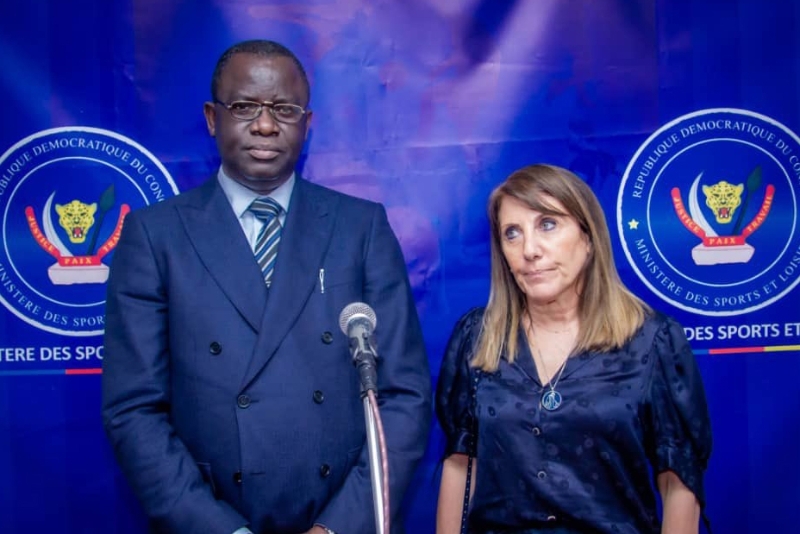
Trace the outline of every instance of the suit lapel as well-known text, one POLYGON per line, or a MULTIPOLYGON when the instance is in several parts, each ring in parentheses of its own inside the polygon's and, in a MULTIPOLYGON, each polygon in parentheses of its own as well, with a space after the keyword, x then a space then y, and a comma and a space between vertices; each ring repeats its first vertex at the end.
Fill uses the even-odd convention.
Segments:
POLYGON ((255 332, 259 330, 267 295, 267 291, 261 273, 239 223, 215 177, 201 187, 196 202, 178 206, 178 211, 185 225, 188 234, 202 262, 231 302, 255 332))
POLYGON ((251 382, 272 357, 303 309, 317 282, 320 268, 330 242, 334 218, 328 215, 334 207, 320 193, 320 189, 298 177, 292 193, 292 197, 282 233, 275 269, 260 329, 260 335, 243 386, 251 382))

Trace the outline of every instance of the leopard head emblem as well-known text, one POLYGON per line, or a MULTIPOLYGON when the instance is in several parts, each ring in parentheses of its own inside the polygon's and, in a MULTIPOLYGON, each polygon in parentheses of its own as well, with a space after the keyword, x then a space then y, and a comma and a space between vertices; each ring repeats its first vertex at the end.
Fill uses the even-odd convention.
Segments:
POLYGON ((706 205, 713 210, 717 223, 726 224, 731 222, 734 213, 741 203, 741 196, 744 188, 743 184, 734 185, 725 181, 721 181, 713 186, 702 186, 702 190, 706 197, 706 205))
POLYGON ((97 210, 97 203, 87 204, 76 200, 70 202, 62 205, 56 204, 55 209, 59 216, 59 225, 66 230, 71 242, 76 244, 85 242, 88 231, 95 222, 94 216, 97 210))

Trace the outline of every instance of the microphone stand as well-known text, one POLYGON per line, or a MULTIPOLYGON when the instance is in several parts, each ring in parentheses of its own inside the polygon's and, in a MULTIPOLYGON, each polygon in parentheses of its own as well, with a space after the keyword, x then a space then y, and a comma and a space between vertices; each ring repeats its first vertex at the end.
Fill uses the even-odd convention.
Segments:
POLYGON ((361 394, 365 420, 369 457, 370 473, 376 530, 376 534, 390 534, 390 520, 388 483, 388 463, 385 439, 376 396, 377 388, 377 377, 375 355, 369 350, 356 350, 354 361, 361 379, 361 394))
MULTIPOLYGON (((379 433, 377 425, 377 420, 373 411, 373 403, 374 395, 366 393, 363 397, 363 404, 367 434, 372 491, 376 530, 377 534, 389 534, 384 531, 385 521, 388 519, 384 513, 384 497, 383 493, 384 479, 381 458, 381 448, 379 442, 379 433)), ((377 402, 374 407, 377 411, 377 402)))

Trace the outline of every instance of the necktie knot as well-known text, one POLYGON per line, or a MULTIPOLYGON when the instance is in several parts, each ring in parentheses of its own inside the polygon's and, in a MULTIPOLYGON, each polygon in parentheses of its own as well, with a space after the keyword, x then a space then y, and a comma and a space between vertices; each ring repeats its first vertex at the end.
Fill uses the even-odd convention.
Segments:
POLYGON ((282 212, 282 208, 276 201, 269 197, 259 197, 252 202, 248 209, 250 211, 260 220, 266 223, 268 223, 282 212))

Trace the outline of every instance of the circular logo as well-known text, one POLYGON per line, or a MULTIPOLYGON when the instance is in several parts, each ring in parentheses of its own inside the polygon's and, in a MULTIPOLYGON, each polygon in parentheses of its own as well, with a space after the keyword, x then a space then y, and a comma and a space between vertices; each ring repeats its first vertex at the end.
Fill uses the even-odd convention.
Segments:
POLYGON ((761 309, 788 294, 800 281, 800 236, 798 232, 797 188, 800 183, 800 139, 789 129, 769 117, 740 109, 707 109, 682 116, 659 129, 639 149, 626 169, 617 201, 618 230, 628 261, 643 282, 660 298, 681 309, 705 315, 736 315, 761 309))
POLYGON ((111 131, 87 127, 65 127, 40 131, 18 142, 0 157, 0 230, 2 234, 2 249, 0 253, 0 301, 11 312, 26 322, 45 331, 70 336, 86 336, 102 334, 104 327, 105 283, 108 277, 109 262, 119 238, 125 216, 129 211, 178 195, 178 189, 166 169, 148 150, 130 139, 111 131))

